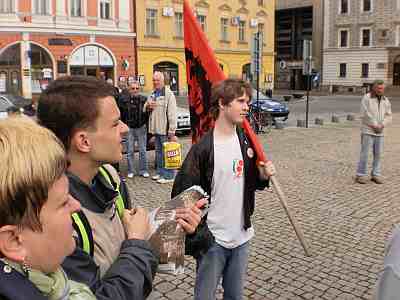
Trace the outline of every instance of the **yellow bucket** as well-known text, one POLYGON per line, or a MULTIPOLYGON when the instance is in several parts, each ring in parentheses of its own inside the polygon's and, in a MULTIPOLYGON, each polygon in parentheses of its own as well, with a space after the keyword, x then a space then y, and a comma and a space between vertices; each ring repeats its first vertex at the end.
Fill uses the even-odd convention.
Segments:
POLYGON ((181 144, 180 144, 176 142, 164 142, 163 145, 164 163, 164 167, 167 169, 178 169, 180 168, 182 163, 182 159, 181 144))

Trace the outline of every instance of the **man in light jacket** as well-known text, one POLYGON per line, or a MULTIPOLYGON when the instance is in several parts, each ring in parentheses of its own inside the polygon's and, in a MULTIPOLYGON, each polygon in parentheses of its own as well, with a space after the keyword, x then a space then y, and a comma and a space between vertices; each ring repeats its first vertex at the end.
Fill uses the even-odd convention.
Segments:
POLYGON ((177 112, 176 100, 173 93, 164 83, 164 77, 163 73, 156 71, 153 76, 153 82, 154 90, 148 99, 144 106, 144 110, 150 111, 149 124, 149 133, 154 134, 155 138, 156 162, 157 169, 155 175, 151 178, 161 184, 168 183, 172 183, 174 179, 174 171, 166 169, 164 166, 163 151, 163 143, 169 141, 177 141, 175 134, 177 123, 176 110, 177 112))
POLYGON ((377 184, 381 184, 384 182, 381 174, 381 157, 383 150, 384 132, 384 128, 391 122, 392 118, 391 105, 388 99, 384 95, 384 82, 381 80, 376 80, 373 84, 371 92, 364 95, 361 104, 361 115, 362 119, 361 130, 361 146, 360 159, 358 165, 356 177, 356 182, 363 184, 368 182, 367 166, 369 149, 372 145, 373 151, 373 166, 371 174, 371 180, 377 184))

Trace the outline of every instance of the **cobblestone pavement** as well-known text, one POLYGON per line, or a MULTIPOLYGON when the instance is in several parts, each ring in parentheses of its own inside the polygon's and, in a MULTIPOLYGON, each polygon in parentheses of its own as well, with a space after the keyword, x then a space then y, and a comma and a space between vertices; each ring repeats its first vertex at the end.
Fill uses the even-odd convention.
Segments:
MULTIPOLYGON (((342 120, 339 124, 328 123, 321 127, 315 127, 307 129, 289 128, 282 130, 273 130, 268 136, 260 136, 267 152, 277 167, 279 180, 286 194, 290 208, 296 215, 312 251, 312 257, 306 257, 282 208, 275 193, 265 191, 257 193, 257 208, 253 219, 256 235, 251 242, 251 254, 245 288, 245 299, 372 299, 374 286, 382 265, 385 241, 394 223, 400 222, 400 159, 400 114, 396 114, 392 125, 386 132, 383 171, 387 181, 382 185, 377 185, 371 182, 365 185, 356 184, 353 179, 359 152, 360 134, 358 121, 351 122, 342 120)), ((187 256, 185 274, 177 277, 158 274, 155 279, 155 289, 148 299, 193 299, 194 261, 187 256)), ((155 208, 169 198, 171 185, 159 185, 148 179, 136 177, 128 182, 129 188, 137 204, 150 208, 155 208)), ((183 138, 185 152, 190 147, 189 138, 183 138)), ((151 165, 154 160, 153 150, 149 154, 151 165)), ((221 289, 219 289, 218 299, 221 299, 221 289)))

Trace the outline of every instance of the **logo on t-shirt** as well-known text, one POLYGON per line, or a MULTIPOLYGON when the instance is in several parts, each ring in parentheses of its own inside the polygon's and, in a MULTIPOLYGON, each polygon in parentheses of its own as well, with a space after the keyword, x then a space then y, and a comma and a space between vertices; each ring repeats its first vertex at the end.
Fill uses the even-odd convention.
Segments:
POLYGON ((233 172, 235 177, 242 177, 243 175, 244 163, 242 159, 234 159, 233 162, 233 172))

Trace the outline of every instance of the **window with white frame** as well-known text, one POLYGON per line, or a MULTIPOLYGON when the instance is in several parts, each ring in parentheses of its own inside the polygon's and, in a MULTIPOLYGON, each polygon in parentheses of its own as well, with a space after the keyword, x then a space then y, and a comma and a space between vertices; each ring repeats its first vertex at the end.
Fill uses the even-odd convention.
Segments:
POLYGON ((338 39, 338 44, 339 48, 345 48, 349 47, 349 30, 347 29, 341 29, 339 30, 338 39))
POLYGON ((207 16, 203 15, 198 14, 197 17, 197 21, 199 22, 200 26, 204 33, 206 30, 206 17, 207 16))
POLYGON ((103 19, 107 19, 105 20, 111 19, 112 15, 112 0, 100 0, 100 18, 103 19))
POLYGON ((34 0, 34 13, 37 15, 50 15, 50 0, 34 0))
POLYGON ((344 78, 346 77, 347 73, 347 64, 345 63, 340 63, 339 66, 339 77, 344 78))
POLYGON ((367 47, 371 46, 372 42, 372 33, 370 28, 362 28, 360 33, 361 35, 361 46, 366 47, 367 47))
POLYGON ((339 13, 342 14, 348 14, 349 12, 349 0, 339 0, 339 13))
POLYGON ((369 64, 367 63, 362 63, 361 68, 361 77, 364 78, 368 78, 369 76, 369 64))
POLYGON ((175 33, 176 37, 183 37, 183 14, 180 12, 175 12, 175 33))
POLYGON ((0 0, 0 13, 10 13, 15 12, 15 6, 14 4, 15 0, 0 0))
POLYGON ((157 9, 146 9, 146 34, 149 35, 156 35, 157 33, 157 9))
POLYGON ((70 15, 74 17, 81 17, 82 15, 82 0, 70 0, 70 15))
POLYGON ((245 38, 246 22, 244 21, 239 21, 238 30, 238 38, 239 42, 245 42, 245 38))
POLYGON ((372 10, 372 0, 361 0, 362 2, 362 11, 365 12, 371 12, 372 10))
POLYGON ((224 41, 228 41, 228 26, 229 22, 228 18, 222 18, 220 19, 221 23, 221 40, 224 41))

